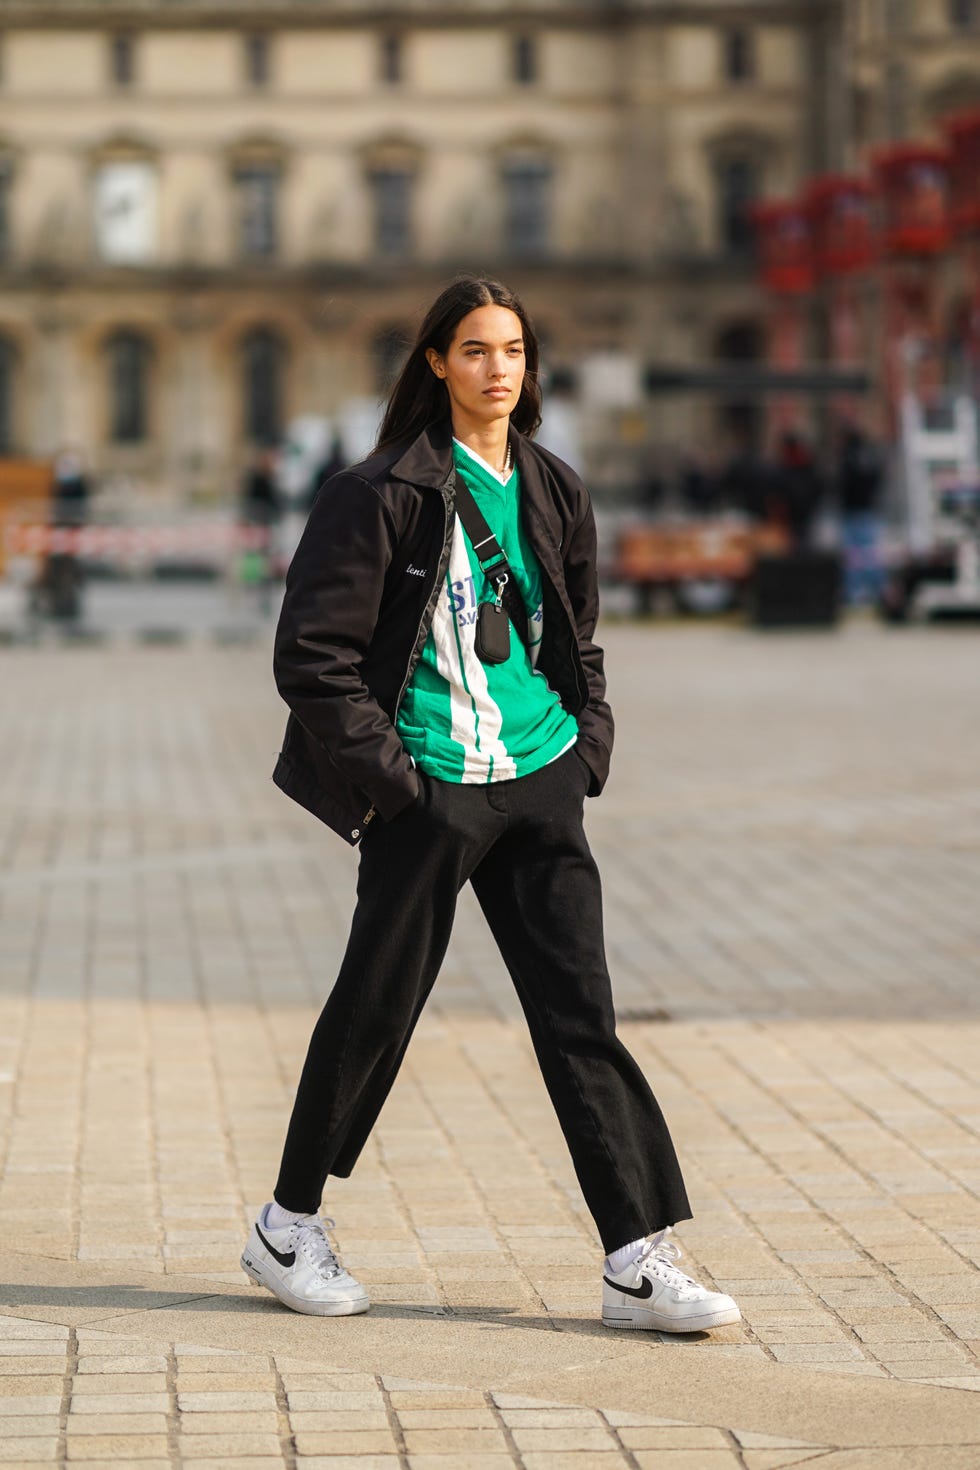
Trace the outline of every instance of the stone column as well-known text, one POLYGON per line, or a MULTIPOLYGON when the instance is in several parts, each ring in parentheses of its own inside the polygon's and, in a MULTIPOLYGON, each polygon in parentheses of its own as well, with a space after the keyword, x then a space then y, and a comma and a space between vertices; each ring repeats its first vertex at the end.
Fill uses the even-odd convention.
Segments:
POLYGON ((68 404, 69 400, 71 361, 70 337, 71 319, 60 305, 50 304, 40 310, 36 319, 38 334, 38 349, 32 396, 34 408, 28 448, 31 453, 46 456, 54 454, 69 438, 68 404))
POLYGON ((214 387, 208 365, 208 344, 215 325, 214 315, 202 301, 189 297, 181 301, 172 319, 177 336, 163 426, 167 472, 175 497, 179 503, 225 495, 226 487, 219 482, 221 461, 226 457, 227 446, 221 444, 220 423, 214 399, 214 387))

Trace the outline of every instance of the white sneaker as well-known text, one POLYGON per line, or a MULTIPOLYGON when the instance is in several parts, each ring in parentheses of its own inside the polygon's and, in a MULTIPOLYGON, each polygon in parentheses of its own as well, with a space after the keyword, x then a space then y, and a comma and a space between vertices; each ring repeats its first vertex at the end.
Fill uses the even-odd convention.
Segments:
POLYGON ((674 1263, 682 1255, 676 1244, 666 1241, 667 1230, 662 1236, 652 1241, 637 1259, 616 1275, 603 1275, 602 1323, 611 1328, 656 1330, 666 1332, 693 1332, 734 1324, 741 1320, 740 1309, 730 1296, 709 1290, 678 1269, 674 1263))
POLYGON ((319 1215, 308 1215, 279 1228, 271 1228, 267 1222, 268 1203, 253 1226, 241 1259, 242 1268, 254 1282, 267 1289, 293 1311, 318 1316, 340 1316, 364 1313, 370 1305, 366 1290, 341 1265, 331 1247, 319 1215))

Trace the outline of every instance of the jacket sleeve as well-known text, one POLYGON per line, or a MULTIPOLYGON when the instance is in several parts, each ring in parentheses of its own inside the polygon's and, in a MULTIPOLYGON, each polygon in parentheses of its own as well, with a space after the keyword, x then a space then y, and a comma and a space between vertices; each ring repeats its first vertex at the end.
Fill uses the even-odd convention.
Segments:
POLYGON ((565 583, 576 627, 580 654, 588 682, 588 702, 578 716, 579 736, 577 747, 592 773, 588 795, 598 796, 608 776, 614 733, 613 716, 605 698, 606 688, 603 649, 593 640, 598 613, 597 541, 594 515, 587 489, 579 482, 577 486, 580 498, 575 523, 563 550, 565 583))
POLYGON ((397 531, 389 511, 372 485, 353 474, 341 474, 325 485, 318 496, 287 573, 285 595, 275 637, 273 667, 278 691, 305 730, 322 746, 344 777, 363 791, 385 821, 392 818, 415 798, 419 788, 418 775, 392 724, 366 685, 360 671, 374 634, 386 573, 397 543, 397 531))

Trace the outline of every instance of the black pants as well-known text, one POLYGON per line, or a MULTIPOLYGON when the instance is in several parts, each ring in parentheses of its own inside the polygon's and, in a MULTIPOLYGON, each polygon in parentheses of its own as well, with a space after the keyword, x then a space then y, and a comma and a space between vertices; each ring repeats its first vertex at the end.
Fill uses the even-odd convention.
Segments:
POLYGON ((664 1117, 640 1069, 615 1034, 615 1020, 604 950, 599 876, 584 834, 581 816, 589 772, 573 749, 540 771, 516 780, 488 785, 454 785, 424 777, 419 800, 391 822, 371 827, 362 841, 356 911, 340 974, 313 1032, 286 1139, 275 1199, 286 1210, 316 1212, 328 1174, 348 1177, 382 1108, 448 947, 459 890, 470 880, 522 1002, 537 1057, 587 1202, 607 1252, 691 1215, 684 1184, 664 1117))

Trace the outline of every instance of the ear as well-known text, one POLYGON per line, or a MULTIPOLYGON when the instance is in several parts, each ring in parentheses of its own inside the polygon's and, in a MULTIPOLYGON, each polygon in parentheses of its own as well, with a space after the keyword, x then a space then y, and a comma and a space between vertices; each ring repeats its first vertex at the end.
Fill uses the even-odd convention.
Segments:
POLYGON ((441 379, 445 378, 446 374, 446 370, 443 358, 434 348, 430 347, 426 351, 425 355, 430 367, 436 376, 441 379))

